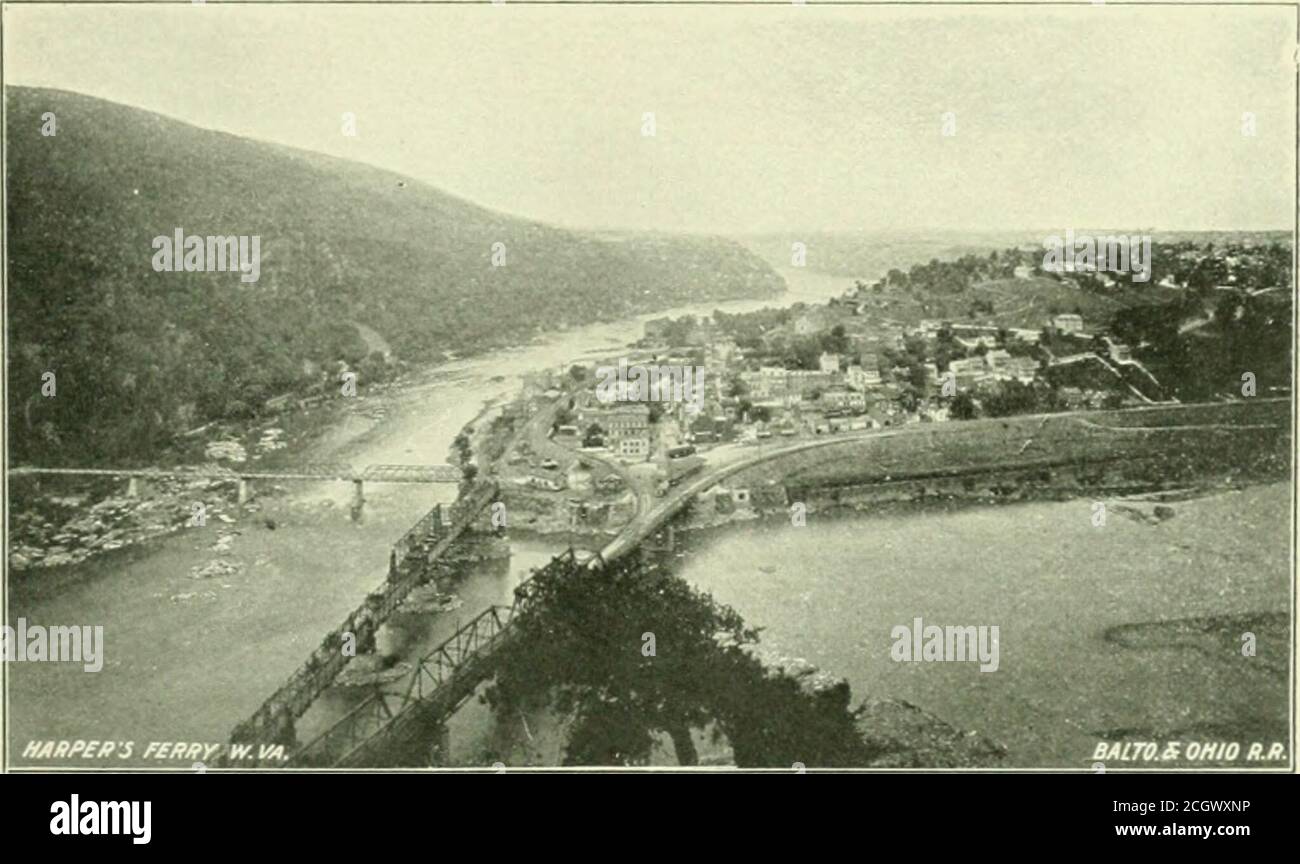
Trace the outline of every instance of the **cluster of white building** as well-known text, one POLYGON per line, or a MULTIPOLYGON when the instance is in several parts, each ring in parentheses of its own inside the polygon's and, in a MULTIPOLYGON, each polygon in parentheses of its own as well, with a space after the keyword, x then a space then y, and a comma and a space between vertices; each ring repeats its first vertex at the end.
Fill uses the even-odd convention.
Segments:
POLYGON ((647 403, 635 401, 608 403, 602 403, 589 394, 584 394, 575 405, 579 430, 584 434, 594 425, 599 427, 606 446, 618 457, 631 460, 643 460, 649 456, 651 447, 650 408, 647 403))
POLYGON ((758 404, 789 406, 799 404, 819 394, 825 408, 832 409, 862 410, 865 406, 865 391, 882 383, 877 357, 873 354, 862 354, 842 371, 844 357, 835 353, 824 353, 820 356, 818 370, 792 370, 774 366, 762 366, 759 370, 740 373, 740 379, 747 387, 751 400, 758 404))
POLYGON ((958 387, 966 388, 991 381, 1015 380, 1025 384, 1033 383, 1038 370, 1038 362, 1032 358, 1025 356, 1013 356, 1004 350, 998 349, 989 351, 983 355, 949 362, 949 370, 955 377, 958 387))

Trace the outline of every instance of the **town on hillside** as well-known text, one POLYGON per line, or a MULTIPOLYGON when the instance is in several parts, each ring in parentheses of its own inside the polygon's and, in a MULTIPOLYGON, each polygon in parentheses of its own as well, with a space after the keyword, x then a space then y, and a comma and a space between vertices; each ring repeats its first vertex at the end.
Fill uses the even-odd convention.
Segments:
MULTIPOLYGON (((1185 242, 1158 244, 1153 260, 1157 281, 1150 287, 1117 282, 1125 276, 1080 268, 1064 274, 1043 271, 1031 249, 1012 249, 892 271, 871 285, 862 282, 825 305, 648 320, 642 337, 622 359, 631 367, 704 369, 705 392, 700 407, 651 395, 643 400, 604 402, 596 398, 593 380, 604 360, 535 374, 523 396, 565 397, 551 434, 581 450, 612 456, 624 464, 656 463, 663 481, 672 481, 675 461, 723 445, 753 445, 769 439, 796 439, 897 426, 1033 413, 1132 407, 1199 398, 1229 399, 1290 392, 1285 349, 1267 357, 1270 345, 1285 346, 1290 337, 1290 251, 1280 245, 1231 244, 1221 249, 1185 242), (1225 345, 1235 353, 1225 369, 1214 364, 1225 345), (1241 372, 1252 372, 1255 387, 1242 391, 1241 372), (1246 356, 1248 327, 1258 363, 1246 356), (1193 369, 1183 360, 1191 354, 1200 359, 1193 369)), ((563 488, 543 472, 523 481, 541 488, 563 488)))

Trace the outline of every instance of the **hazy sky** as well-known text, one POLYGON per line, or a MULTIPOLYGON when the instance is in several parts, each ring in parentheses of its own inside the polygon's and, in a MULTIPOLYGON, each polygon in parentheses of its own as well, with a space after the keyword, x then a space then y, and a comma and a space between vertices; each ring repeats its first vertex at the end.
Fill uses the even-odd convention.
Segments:
POLYGON ((73 90, 157 111, 201 126, 357 159, 399 171, 498 210, 563 225, 727 232, 792 229, 1153 227, 1162 228, 1289 228, 1295 204, 1295 10, 1282 8, 1125 8, 1112 4, 1067 9, 839 7, 222 6, 199 4, 161 7, 11 6, 4 9, 5 81, 73 90), (357 114, 357 138, 342 135, 342 112, 357 114), (955 113, 956 135, 941 135, 944 111, 955 113), (656 136, 642 136, 644 113, 655 113, 656 136), (1244 112, 1255 114, 1256 136, 1242 135, 1244 112))

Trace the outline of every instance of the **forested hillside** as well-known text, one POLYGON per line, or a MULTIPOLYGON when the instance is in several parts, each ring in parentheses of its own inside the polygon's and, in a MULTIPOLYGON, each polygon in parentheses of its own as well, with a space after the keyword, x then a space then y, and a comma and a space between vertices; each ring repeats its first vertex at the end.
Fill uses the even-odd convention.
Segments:
POLYGON ((147 458, 178 433, 213 419, 255 414, 274 395, 320 391, 332 385, 340 361, 382 375, 354 324, 374 329, 403 360, 417 361, 519 341, 543 330, 701 300, 773 296, 784 286, 778 274, 730 240, 670 235, 596 234, 564 230, 491 212, 418 181, 367 166, 197 128, 153 113, 64 91, 11 87, 5 89, 8 133, 8 284, 10 444, 12 460, 60 463, 147 458), (260 235, 260 279, 248 284, 232 272, 154 272, 152 239, 179 229, 190 235, 260 235), (48 399, 39 392, 44 372, 56 373, 57 395, 48 399), (56 116, 56 135, 41 134, 46 111, 56 116), (496 243, 506 264, 492 267, 496 243))

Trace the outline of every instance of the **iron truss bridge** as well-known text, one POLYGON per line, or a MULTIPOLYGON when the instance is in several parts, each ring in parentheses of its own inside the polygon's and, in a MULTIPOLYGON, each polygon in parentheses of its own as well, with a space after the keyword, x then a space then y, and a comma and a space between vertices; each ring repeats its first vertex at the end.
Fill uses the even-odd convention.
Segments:
MULTIPOLYGON (((293 755, 291 765, 307 767, 325 767, 374 764, 380 750, 401 739, 418 738, 432 727, 437 727, 474 693, 477 686, 495 674, 495 655, 513 634, 511 624, 521 616, 535 611, 533 576, 516 588, 513 606, 494 605, 485 609, 422 658, 409 677, 394 689, 377 688, 367 699, 318 737, 306 744, 293 755)), ((580 560, 571 549, 543 569, 568 571, 596 564, 597 559, 580 560)))

